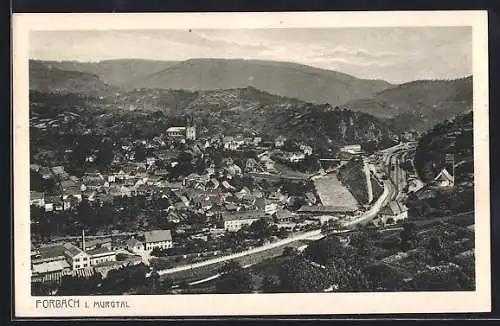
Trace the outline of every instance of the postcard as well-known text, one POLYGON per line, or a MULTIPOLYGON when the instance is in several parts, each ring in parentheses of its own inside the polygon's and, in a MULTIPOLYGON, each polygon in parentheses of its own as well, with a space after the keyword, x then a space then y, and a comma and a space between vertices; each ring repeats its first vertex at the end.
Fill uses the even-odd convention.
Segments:
POLYGON ((375 12, 352 12, 52 14, 13 14, 14 224, 15 316, 20 317, 107 317, 260 316, 490 312, 490 252, 487 12, 483 11, 375 12))

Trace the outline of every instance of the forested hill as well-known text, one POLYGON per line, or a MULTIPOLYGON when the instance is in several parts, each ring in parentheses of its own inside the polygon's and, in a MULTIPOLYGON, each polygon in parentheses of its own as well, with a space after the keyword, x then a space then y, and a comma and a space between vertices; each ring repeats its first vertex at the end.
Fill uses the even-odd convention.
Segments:
POLYGON ((473 129, 473 113, 462 114, 450 121, 446 121, 438 124, 420 139, 415 156, 415 166, 420 177, 427 185, 415 193, 410 192, 408 197, 407 204, 410 219, 426 219, 437 217, 452 216, 456 214, 471 215, 475 207, 474 178, 473 129), (452 186, 442 186, 437 183, 433 182, 434 179, 444 167, 452 176, 454 173, 454 182, 452 186), (447 154, 454 156, 454 161, 445 159, 447 154))
POLYGON ((348 102, 345 106, 350 109, 357 111, 365 112, 377 116, 390 119, 389 122, 396 128, 403 131, 413 128, 424 130, 432 127, 436 124, 444 120, 454 117, 455 115, 464 113, 472 109, 472 76, 453 80, 423 80, 406 83, 392 87, 377 93, 368 98, 348 102))
POLYGON ((463 180, 469 180, 473 175, 473 113, 472 112, 458 116, 452 120, 448 120, 438 124, 420 139, 416 152, 415 159, 415 164, 420 177, 426 182, 431 180, 440 172, 442 168, 447 167, 451 174, 451 166, 445 164, 445 158, 446 154, 454 154, 456 179, 459 182, 463 180))
POLYGON ((161 133, 169 126, 185 122, 185 118, 193 116, 199 128, 199 134, 210 137, 218 135, 230 135, 259 136, 271 140, 280 135, 292 139, 303 140, 315 146, 316 151, 334 152, 341 146, 354 143, 373 148, 393 145, 394 132, 385 122, 368 114, 332 107, 328 105, 318 105, 273 95, 250 88, 229 90, 196 92, 160 90, 156 92, 138 91, 121 96, 119 100, 112 100, 80 96, 73 94, 49 94, 31 91, 31 114, 40 117, 50 118, 67 111, 78 112, 95 132, 108 133, 114 129, 118 134, 132 134, 142 137, 150 137, 154 132, 161 133), (135 122, 132 124, 124 124, 124 119, 135 122), (106 116, 92 117, 106 112, 106 116), (127 130, 115 130, 121 126, 127 130))

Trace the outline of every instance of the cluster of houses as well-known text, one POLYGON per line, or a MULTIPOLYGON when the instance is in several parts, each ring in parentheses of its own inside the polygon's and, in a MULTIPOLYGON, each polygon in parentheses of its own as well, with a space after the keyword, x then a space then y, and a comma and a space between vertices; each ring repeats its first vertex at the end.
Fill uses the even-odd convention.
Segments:
POLYGON ((173 240, 170 230, 152 230, 144 233, 144 240, 140 241, 135 238, 131 238, 123 243, 119 243, 114 241, 109 237, 86 240, 84 232, 82 232, 82 240, 78 246, 70 242, 59 243, 50 245, 41 246, 31 251, 31 267, 32 277, 36 278, 42 275, 65 272, 75 272, 84 269, 94 269, 98 270, 103 269, 107 272, 112 269, 116 269, 123 266, 123 262, 117 259, 117 253, 125 253, 127 262, 140 260, 137 255, 146 252, 151 252, 154 248, 167 249, 173 247, 173 240))

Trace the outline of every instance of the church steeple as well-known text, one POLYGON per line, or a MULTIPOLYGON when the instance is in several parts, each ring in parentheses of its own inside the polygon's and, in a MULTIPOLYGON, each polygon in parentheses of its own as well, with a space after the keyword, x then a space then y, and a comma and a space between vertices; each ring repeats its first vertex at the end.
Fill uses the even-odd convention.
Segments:
POLYGON ((190 140, 195 140, 196 138, 196 127, 194 122, 194 118, 192 114, 187 118, 186 133, 186 138, 190 140))

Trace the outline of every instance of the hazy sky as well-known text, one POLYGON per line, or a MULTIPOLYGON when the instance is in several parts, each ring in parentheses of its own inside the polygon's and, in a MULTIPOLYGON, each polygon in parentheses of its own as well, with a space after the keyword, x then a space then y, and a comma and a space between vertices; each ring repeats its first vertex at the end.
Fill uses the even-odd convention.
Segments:
POLYGON ((470 27, 405 27, 401 28, 368 28, 248 29, 149 30, 126 31, 122 30, 104 31, 30 32, 30 59, 59 60, 94 61, 122 58, 138 58, 162 60, 183 60, 191 58, 237 58, 270 60, 295 62, 322 68, 340 71, 362 78, 383 79, 393 83, 399 83, 418 79, 451 78, 463 77, 472 74, 472 31, 470 27))

